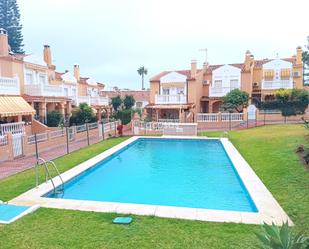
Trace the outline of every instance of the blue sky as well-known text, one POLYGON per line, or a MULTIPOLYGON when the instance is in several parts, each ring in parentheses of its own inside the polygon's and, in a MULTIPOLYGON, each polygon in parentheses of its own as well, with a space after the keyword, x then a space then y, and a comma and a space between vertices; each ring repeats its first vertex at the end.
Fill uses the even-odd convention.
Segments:
POLYGON ((280 57, 287 57, 295 54, 295 48, 299 45, 304 46, 309 32, 307 13, 309 8, 309 0, 280 1, 272 0, 246 1, 242 0, 218 0, 214 1, 202 0, 147 0, 115 0, 111 1, 101 0, 18 0, 21 12, 25 48, 27 53, 42 54, 43 44, 50 44, 52 51, 53 61, 59 71, 72 70, 74 64, 80 65, 82 75, 94 77, 99 81, 107 84, 107 88, 118 86, 122 88, 139 89, 141 85, 141 80, 136 70, 143 65, 148 69, 145 86, 149 86, 148 78, 164 70, 189 69, 191 59, 197 59, 200 68, 206 57, 199 49, 208 48, 208 61, 212 64, 219 64, 243 62, 246 49, 250 50, 257 59, 272 58, 278 53, 280 57))

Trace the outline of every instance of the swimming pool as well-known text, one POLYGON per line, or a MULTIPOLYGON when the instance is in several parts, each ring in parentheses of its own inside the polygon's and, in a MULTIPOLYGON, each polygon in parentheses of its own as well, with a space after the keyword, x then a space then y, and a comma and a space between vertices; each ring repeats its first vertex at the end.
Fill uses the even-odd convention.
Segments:
POLYGON ((65 184, 64 194, 60 197, 54 196, 52 191, 45 197, 79 200, 141 204, 196 208, 250 212, 258 211, 253 201, 233 165, 219 139, 176 139, 140 138, 72 179, 65 184))

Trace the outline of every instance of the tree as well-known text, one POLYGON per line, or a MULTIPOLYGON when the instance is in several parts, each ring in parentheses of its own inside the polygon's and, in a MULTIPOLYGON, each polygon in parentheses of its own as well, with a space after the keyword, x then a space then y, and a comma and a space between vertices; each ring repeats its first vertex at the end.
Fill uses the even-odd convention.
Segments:
POLYGON ((62 114, 58 111, 57 110, 53 110, 53 111, 47 113, 47 125, 50 127, 58 127, 63 120, 62 114))
POLYGON ((308 44, 305 46, 306 50, 305 52, 304 50, 302 54, 303 66, 304 71, 303 76, 304 84, 308 85, 309 83, 309 36, 307 36, 307 40, 308 44))
POLYGON ((70 122, 71 126, 72 124, 79 125, 92 122, 96 122, 97 120, 97 118, 92 108, 85 103, 81 103, 77 108, 73 109, 71 119, 70 117, 70 122))
POLYGON ((243 107, 247 106, 249 98, 249 94, 246 92, 242 91, 238 89, 235 89, 231 91, 223 98, 223 103, 221 106, 221 108, 225 111, 233 112, 234 111, 241 112, 243 108, 243 107))
POLYGON ((17 4, 16 0, 0 0, 0 28, 5 28, 8 33, 8 40, 11 50, 15 53, 24 53, 23 46, 22 26, 20 23, 20 17, 19 8, 17 4))
POLYGON ((111 101, 114 111, 117 111, 122 104, 122 100, 120 96, 119 95, 115 97, 113 97, 112 96, 111 101))
POLYGON ((143 65, 142 67, 141 67, 137 70, 138 74, 142 76, 142 90, 146 89, 144 87, 144 75, 147 75, 148 71, 143 65))
POLYGON ((125 109, 131 109, 135 104, 135 100, 133 96, 131 95, 126 95, 123 101, 123 103, 125 107, 125 109))

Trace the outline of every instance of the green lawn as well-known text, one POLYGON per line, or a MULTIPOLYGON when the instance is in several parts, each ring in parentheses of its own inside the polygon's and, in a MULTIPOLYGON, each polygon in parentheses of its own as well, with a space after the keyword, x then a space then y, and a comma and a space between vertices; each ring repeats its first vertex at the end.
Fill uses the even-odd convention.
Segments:
MULTIPOLYGON (((135 220, 130 226, 112 225, 111 221, 117 214, 110 214, 50 209, 41 208, 33 214, 29 215, 10 225, 0 226, 0 248, 148 248, 255 248, 258 242, 253 232, 261 230, 259 226, 228 223, 216 223, 168 219, 153 217, 134 216, 135 220)), ((249 163, 295 223, 294 230, 309 233, 309 174, 300 161, 294 151, 298 144, 309 144, 304 137, 308 132, 300 125, 274 125, 239 131, 230 132, 229 137, 233 143, 249 163)), ((34 182, 33 170, 17 175, 0 182, 0 199, 10 199, 32 187, 34 182)), ((61 171, 65 170, 121 141, 123 138, 106 141, 57 160, 57 164, 61 166, 61 171)), ((222 133, 207 133, 208 136, 218 136, 222 133)))

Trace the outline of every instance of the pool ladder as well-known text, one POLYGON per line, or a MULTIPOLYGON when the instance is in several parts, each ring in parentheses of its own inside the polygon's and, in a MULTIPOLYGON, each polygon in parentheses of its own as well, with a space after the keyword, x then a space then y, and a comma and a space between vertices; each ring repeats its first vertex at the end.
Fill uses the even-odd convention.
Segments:
POLYGON ((50 180, 51 182, 53 187, 53 191, 55 195, 62 194, 63 196, 64 190, 64 182, 58 169, 56 165, 52 160, 46 161, 46 160, 42 158, 38 158, 37 161, 35 168, 36 174, 36 187, 38 187, 39 183, 39 166, 42 165, 44 166, 45 172, 45 183, 49 182, 47 181, 50 180), (60 188, 56 188, 56 186, 52 177, 48 166, 50 165, 53 167, 57 174, 61 182, 60 188), (40 163, 41 161, 41 165, 40 163))

